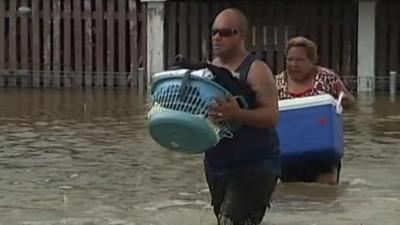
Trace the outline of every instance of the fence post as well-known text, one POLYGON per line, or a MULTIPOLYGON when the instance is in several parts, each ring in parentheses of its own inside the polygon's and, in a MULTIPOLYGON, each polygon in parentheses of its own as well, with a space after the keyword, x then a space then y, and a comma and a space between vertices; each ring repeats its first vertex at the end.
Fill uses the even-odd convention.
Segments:
POLYGON ((396 80, 397 72, 395 71, 390 71, 389 80, 389 88, 390 96, 395 96, 396 94, 396 87, 397 89, 396 80))
POLYGON ((143 93, 144 91, 145 73, 145 69, 141 67, 139 68, 138 69, 138 79, 137 77, 138 83, 137 83, 138 85, 138 89, 139 93, 143 93))
POLYGON ((358 75, 358 92, 373 92, 375 88, 375 46, 375 29, 376 1, 358 1, 358 7, 359 11, 358 16, 358 75))
POLYGON ((142 0, 141 2, 147 3, 147 61, 147 88, 149 89, 152 83, 152 75, 163 70, 164 70, 164 39, 164 27, 165 5, 165 0, 142 0))

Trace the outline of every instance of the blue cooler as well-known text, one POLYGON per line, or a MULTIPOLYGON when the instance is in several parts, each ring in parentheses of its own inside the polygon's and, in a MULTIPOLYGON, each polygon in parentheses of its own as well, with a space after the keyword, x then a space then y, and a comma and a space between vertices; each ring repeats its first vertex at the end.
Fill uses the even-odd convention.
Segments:
POLYGON ((344 146, 343 133, 341 100, 337 101, 329 94, 315 96, 298 98, 279 101, 280 121, 277 130, 280 141, 283 161, 297 163, 304 160, 315 159, 341 158, 343 156, 344 146))

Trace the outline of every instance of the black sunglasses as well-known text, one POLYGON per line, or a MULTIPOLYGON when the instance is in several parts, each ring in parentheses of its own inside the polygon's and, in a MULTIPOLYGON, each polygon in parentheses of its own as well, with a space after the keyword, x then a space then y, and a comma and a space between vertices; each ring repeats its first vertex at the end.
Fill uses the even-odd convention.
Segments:
POLYGON ((237 34, 238 32, 239 34, 239 31, 235 29, 231 28, 223 28, 219 29, 212 29, 211 32, 212 36, 214 36, 218 33, 221 37, 229 37, 237 34))

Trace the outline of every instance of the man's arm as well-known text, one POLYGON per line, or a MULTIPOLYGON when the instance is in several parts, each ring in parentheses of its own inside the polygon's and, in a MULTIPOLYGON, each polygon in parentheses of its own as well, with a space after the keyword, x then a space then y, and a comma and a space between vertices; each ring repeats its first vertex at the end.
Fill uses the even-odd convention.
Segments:
POLYGON ((268 66, 264 62, 260 61, 255 61, 250 69, 247 81, 251 88, 255 92, 256 98, 256 105, 255 109, 248 110, 244 109, 240 110, 237 115, 235 119, 240 122, 251 126, 271 128, 277 126, 279 119, 279 113, 277 95, 276 87, 272 73, 268 66))

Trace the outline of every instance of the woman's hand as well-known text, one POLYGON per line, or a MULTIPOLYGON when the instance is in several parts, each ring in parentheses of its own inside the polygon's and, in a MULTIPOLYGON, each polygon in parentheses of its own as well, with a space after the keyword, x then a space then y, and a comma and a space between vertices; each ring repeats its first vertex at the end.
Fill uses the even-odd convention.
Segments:
POLYGON ((352 92, 348 91, 343 82, 339 79, 339 80, 336 84, 336 90, 339 95, 342 91, 344 93, 343 98, 342 106, 345 108, 349 108, 355 105, 356 101, 354 97, 351 93, 352 92))

